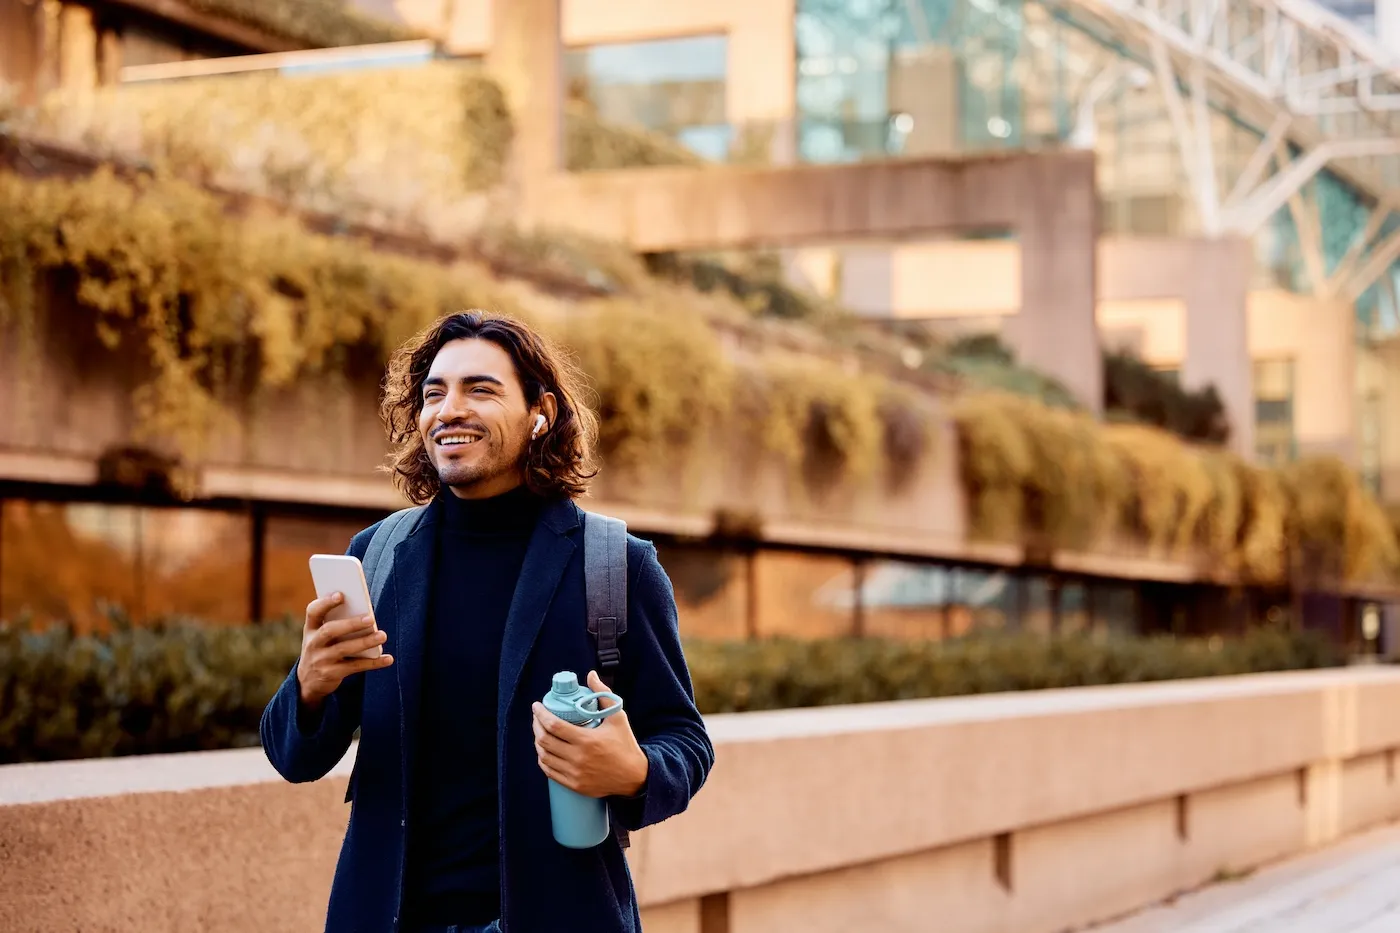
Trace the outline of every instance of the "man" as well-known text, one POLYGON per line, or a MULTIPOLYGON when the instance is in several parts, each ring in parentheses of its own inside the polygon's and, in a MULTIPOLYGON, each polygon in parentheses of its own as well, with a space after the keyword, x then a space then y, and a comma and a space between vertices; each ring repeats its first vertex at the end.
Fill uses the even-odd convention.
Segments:
MULTIPOLYGON (((651 545, 628 536, 628 628, 620 640, 623 661, 609 678, 625 709, 590 730, 557 719, 539 704, 558 670, 586 674, 589 688, 606 689, 595 671, 597 647, 586 625, 581 513, 573 500, 587 489, 593 415, 578 401, 575 375, 538 335, 515 321, 469 312, 447 316, 409 342, 390 363, 383 411, 395 449, 388 468, 410 501, 427 505, 414 529, 394 553, 394 567, 370 618, 323 621, 338 595, 308 605, 299 660, 267 707, 261 723, 262 746, 277 771, 292 783, 319 780, 344 756, 358 727, 361 739, 346 799, 353 803, 330 898, 327 932, 487 933, 621 933, 641 930, 636 898, 622 847, 614 835, 590 850, 565 849, 552 838, 546 776, 586 796, 607 799, 613 822, 634 831, 682 812, 707 778, 715 754, 697 710, 678 635, 673 591, 651 545), (351 657, 382 644, 378 659, 351 657)), ((363 560, 377 525, 356 534, 348 551, 363 560)))

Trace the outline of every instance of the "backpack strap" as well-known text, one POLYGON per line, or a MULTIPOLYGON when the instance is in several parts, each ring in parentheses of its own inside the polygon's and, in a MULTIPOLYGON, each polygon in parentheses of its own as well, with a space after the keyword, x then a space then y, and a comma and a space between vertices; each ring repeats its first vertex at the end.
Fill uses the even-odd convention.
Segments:
MULTIPOLYGON (((618 519, 594 513, 584 512, 584 542, 585 586, 588 630, 595 640, 599 671, 599 676, 607 680, 610 672, 619 666, 621 658, 619 639, 627 630, 627 531, 625 523, 618 519)), ((619 845, 623 849, 630 847, 630 833, 613 818, 612 826, 619 845)))
POLYGON ((425 507, 419 506, 397 511, 384 519, 371 538, 363 564, 370 590, 371 605, 376 611, 384 588, 392 573, 395 549, 416 527, 425 507))
MULTIPOLYGON (((372 536, 362 564, 370 591, 372 611, 377 611, 383 589, 392 572, 396 546, 407 537, 417 525, 424 507, 410 507, 391 514, 382 521, 372 536)), ((359 770, 359 760, 357 756, 346 790, 344 802, 349 803, 354 796, 359 770)))
POLYGON ((585 538, 584 544, 586 600, 588 630, 595 640, 600 675, 606 680, 608 674, 617 668, 621 659, 619 637, 627 632, 627 530, 624 522, 616 518, 584 512, 585 538))

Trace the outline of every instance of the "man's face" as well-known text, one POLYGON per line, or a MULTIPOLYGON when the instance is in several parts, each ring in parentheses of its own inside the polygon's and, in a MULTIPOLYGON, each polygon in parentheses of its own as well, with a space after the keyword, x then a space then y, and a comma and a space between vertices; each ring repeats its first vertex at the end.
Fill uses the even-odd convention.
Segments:
POLYGON ((507 492, 522 482, 521 465, 534 418, 508 351, 493 342, 480 339, 458 339, 445 344, 434 359, 423 386, 423 405, 418 425, 429 458, 438 473, 441 483, 461 498, 484 498, 507 492))

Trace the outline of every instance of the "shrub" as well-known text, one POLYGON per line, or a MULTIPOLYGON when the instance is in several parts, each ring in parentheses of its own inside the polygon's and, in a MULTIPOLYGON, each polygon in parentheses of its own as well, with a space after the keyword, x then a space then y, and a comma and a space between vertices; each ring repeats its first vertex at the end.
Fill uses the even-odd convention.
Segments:
POLYGON ((1194 391, 1186 390, 1179 381, 1155 370, 1133 355, 1125 353, 1104 353, 1104 404, 1107 411, 1125 414, 1135 420, 1161 428, 1188 439, 1223 445, 1229 440, 1230 428, 1223 404, 1213 384, 1194 391))
POLYGON ((0 627, 0 762, 80 758, 226 748, 257 744, 260 713, 296 660, 300 645, 300 625, 281 623, 255 627, 204 627, 189 622, 134 628, 119 624, 106 635, 77 636, 62 626, 34 632, 20 627, 0 627))
MULTIPOLYGON (((256 746, 262 710, 296 661, 300 643, 299 619, 240 627, 204 626, 188 619, 135 629, 118 619, 105 634, 77 636, 62 626, 42 631, 0 624, 0 762, 66 759, 256 746)), ((864 640, 735 642, 688 642, 686 651, 701 712, 713 713, 1195 677, 1328 666, 1341 662, 1336 648, 1316 634, 1261 630, 1233 639, 1109 638, 984 634, 941 643, 864 640)))
POLYGON ((1334 666, 1342 662, 1339 650, 1318 633, 1260 629, 1237 638, 1112 637, 1070 636, 1051 638, 1030 634, 980 634, 943 642, 906 642, 871 640, 772 641, 688 644, 686 651, 700 708, 707 713, 745 711, 1190 678, 1334 666))

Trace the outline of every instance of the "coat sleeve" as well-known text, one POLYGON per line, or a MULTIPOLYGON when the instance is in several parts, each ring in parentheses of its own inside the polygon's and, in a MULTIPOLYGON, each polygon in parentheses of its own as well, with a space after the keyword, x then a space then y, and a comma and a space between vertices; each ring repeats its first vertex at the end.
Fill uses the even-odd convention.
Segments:
POLYGON ((693 686, 681 645, 673 588, 650 543, 638 542, 642 550, 640 565, 629 588, 628 630, 622 641, 623 654, 630 657, 627 693, 621 693, 634 734, 649 762, 648 776, 642 792, 633 798, 610 798, 611 811, 621 825, 632 832, 682 813, 704 783, 714 762, 714 749, 694 700, 693 686))
MULTIPOLYGON (((260 723, 261 742, 267 758, 281 776, 291 783, 311 782, 324 777, 345 755, 360 724, 364 690, 364 673, 348 676, 314 713, 305 709, 300 702, 300 687, 295 663, 264 711, 260 723)), ((356 536, 347 552, 362 559, 373 527, 356 536)))

